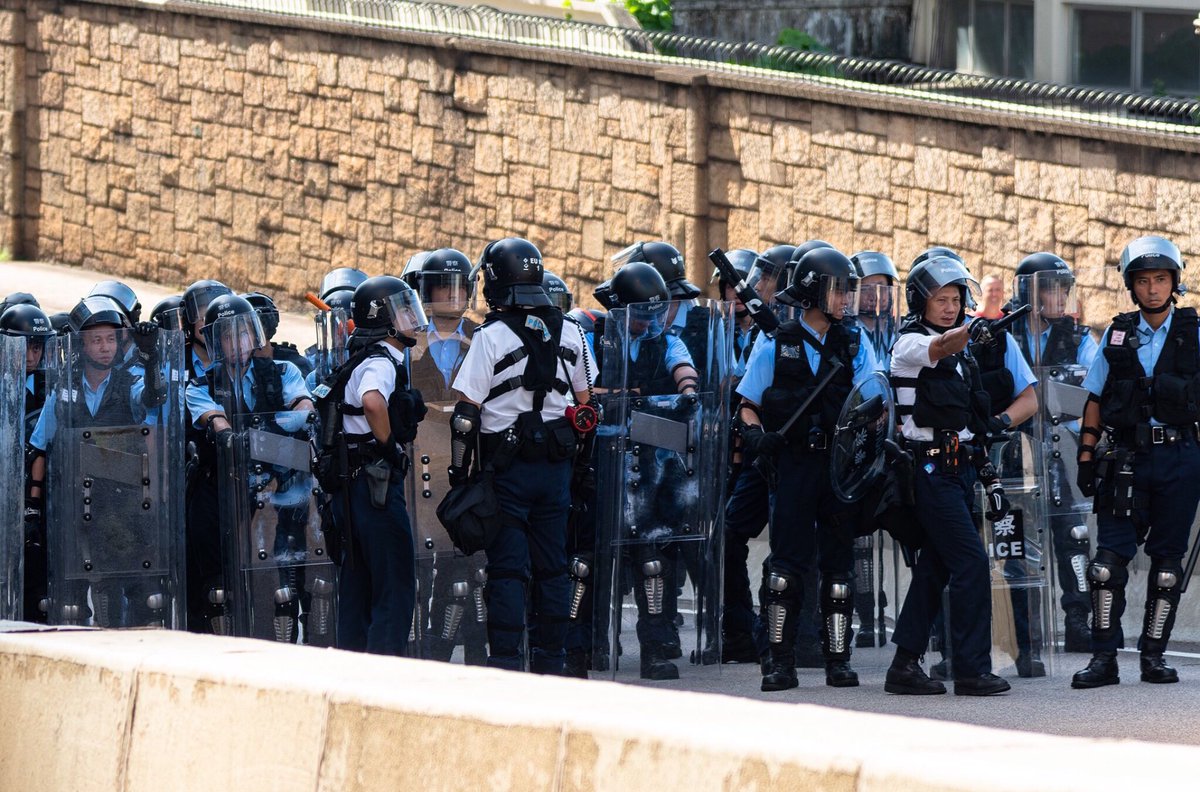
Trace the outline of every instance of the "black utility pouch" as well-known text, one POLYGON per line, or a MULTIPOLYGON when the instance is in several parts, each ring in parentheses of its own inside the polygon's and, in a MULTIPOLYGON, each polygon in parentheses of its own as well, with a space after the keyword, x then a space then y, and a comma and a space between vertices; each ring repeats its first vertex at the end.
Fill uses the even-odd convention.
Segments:
POLYGON ((944 430, 939 433, 938 439, 939 445, 939 461, 940 469, 943 474, 955 476, 959 474, 960 458, 960 444, 958 432, 954 430, 944 430))
POLYGON ((372 506, 376 509, 383 510, 387 507, 388 490, 391 479, 391 465, 385 460, 381 459, 363 466, 361 473, 367 477, 368 490, 372 506))

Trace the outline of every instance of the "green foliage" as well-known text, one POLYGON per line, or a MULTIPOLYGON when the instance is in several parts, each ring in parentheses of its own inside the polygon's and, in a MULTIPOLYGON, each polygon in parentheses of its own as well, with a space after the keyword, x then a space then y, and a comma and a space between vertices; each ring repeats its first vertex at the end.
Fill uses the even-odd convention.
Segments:
POLYGON ((827 54, 832 52, 807 32, 793 28, 784 28, 779 34, 776 41, 777 45, 785 46, 804 51, 809 51, 827 54))
POLYGON ((8 262, 12 260, 12 254, 8 248, 0 247, 0 262, 8 262))
POLYGON ((670 0, 625 0, 625 7, 638 22, 641 27, 646 30, 663 31, 671 31, 673 27, 673 18, 670 0))
MULTIPOLYGON (((784 28, 776 39, 776 45, 787 47, 795 50, 820 54, 830 54, 831 50, 822 44, 816 39, 804 31, 793 28, 784 28)), ((756 59, 751 65, 763 68, 789 72, 822 76, 836 76, 835 70, 831 67, 825 66, 803 66, 795 64, 785 58, 774 56, 770 56, 756 59)))

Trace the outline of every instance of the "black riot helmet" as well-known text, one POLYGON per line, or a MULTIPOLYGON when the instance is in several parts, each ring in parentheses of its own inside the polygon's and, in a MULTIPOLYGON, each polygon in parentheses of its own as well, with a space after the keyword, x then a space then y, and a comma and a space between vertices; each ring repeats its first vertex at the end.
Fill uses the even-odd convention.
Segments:
POLYGON ((950 248, 942 246, 933 246, 919 253, 913 260, 910 267, 914 267, 924 261, 937 257, 949 257, 965 264, 961 256, 950 248))
POLYGON ((329 306, 330 310, 342 309, 347 316, 351 316, 354 293, 354 291, 344 289, 340 289, 329 294, 325 299, 326 304, 329 306))
POLYGON ((410 258, 400 278, 416 291, 424 305, 449 304, 460 306, 460 314, 474 296, 475 281, 472 272, 472 263, 464 253, 453 247, 419 253, 410 258))
POLYGON ((547 295, 553 304, 561 310, 564 314, 570 312, 573 305, 573 295, 565 281, 555 274, 547 270, 543 270, 543 287, 547 295))
POLYGON ((15 292, 5 297, 0 304, 0 315, 10 307, 17 305, 31 305, 35 307, 41 307, 36 298, 32 294, 25 292, 15 292))
POLYGON ((5 309, 0 315, 0 334, 26 338, 26 371, 45 369, 45 360, 44 351, 46 342, 55 337, 56 333, 46 313, 39 307, 28 304, 18 304, 5 309))
POLYGON ((254 352, 266 346, 267 342, 257 311, 245 298, 231 293, 215 297, 206 307, 203 334, 206 347, 213 362, 223 362, 236 366, 245 366, 254 352))
POLYGON ((131 326, 125 313, 115 304, 111 298, 103 296, 89 296, 80 301, 72 310, 69 315, 69 326, 73 332, 79 332, 86 329, 102 326, 110 326, 123 329, 131 326))
POLYGON ((683 254, 674 246, 664 241, 639 242, 626 248, 615 255, 612 260, 619 268, 630 262, 644 262, 654 266, 667 284, 672 300, 692 300, 701 294, 701 289, 686 279, 686 264, 683 254))
POLYGON ((792 273, 798 261, 810 251, 820 249, 837 249, 829 243, 818 239, 812 239, 792 248, 791 258, 785 263, 784 268, 779 277, 778 284, 782 284, 780 291, 786 288, 790 282, 792 273))
POLYGON ((776 298, 780 303, 803 309, 816 308, 827 314, 831 320, 836 321, 857 314, 859 278, 850 259, 832 247, 816 247, 805 253, 795 262, 787 288, 777 293, 776 298))
POLYGON ((367 274, 359 269, 347 267, 340 267, 332 270, 323 277, 319 297, 328 303, 328 296, 337 291, 346 290, 352 292, 368 278, 367 274))
POLYGON ((542 285, 544 268, 540 250, 531 242, 522 238, 511 237, 492 242, 485 247, 477 266, 484 274, 483 294, 490 308, 520 307, 529 308, 552 305, 542 285))
POLYGON ((96 283, 93 287, 88 296, 102 296, 110 298, 121 307, 132 325, 141 321, 141 311, 142 307, 134 291, 124 283, 114 280, 107 280, 96 283))
POLYGON ((621 267, 610 280, 596 289, 595 296, 610 310, 635 304, 663 302, 665 311, 666 303, 670 301, 670 293, 665 281, 653 266, 645 262, 630 262, 621 267))
POLYGON ((955 285, 960 287, 961 303, 955 325, 961 324, 967 309, 975 305, 974 295, 980 294, 980 286, 960 259, 947 256, 934 256, 921 261, 910 270, 905 286, 906 299, 910 316, 923 320, 928 299, 944 286, 955 285))
POLYGON ((50 315, 49 318, 52 326, 58 335, 64 335, 71 332, 70 319, 70 314, 67 312, 59 312, 50 315))
POLYGON ((785 244, 781 244, 769 248, 761 253, 755 261, 747 281, 748 285, 755 289, 764 301, 773 300, 775 293, 779 290, 777 285, 781 282, 786 286, 787 280, 785 274, 796 250, 796 246, 785 244))
POLYGON ((250 292, 241 295, 243 299, 250 303, 258 314, 267 341, 273 340, 279 326, 280 318, 278 309, 272 298, 262 292, 250 292))
MULTIPOLYGON (((1059 284, 1067 289, 1073 287, 1075 280, 1070 267, 1061 257, 1049 252, 1037 252, 1027 256, 1021 260, 1016 269, 1014 279, 1015 307, 1033 303, 1032 289, 1034 276, 1038 274, 1039 289, 1053 282, 1059 284)), ((1036 312, 1039 306, 1034 306, 1036 312)))
MULTIPOLYGON (((748 281, 754 268, 761 257, 757 252, 743 248, 727 251, 726 256, 730 263, 744 281, 748 281)), ((718 269, 714 268, 711 280, 717 282, 719 288, 723 290, 725 286, 734 287, 735 283, 730 283, 718 269)), ((769 268, 771 263, 765 260, 762 267, 769 268)))
POLYGON ((355 334, 361 337, 366 335, 382 337, 389 336, 412 340, 417 332, 426 328, 428 322, 416 291, 398 277, 384 275, 371 277, 362 282, 353 293, 352 316, 355 326, 355 334))
POLYGON ((1156 236, 1144 236, 1130 242, 1122 252, 1118 265, 1118 270, 1122 277, 1126 288, 1140 308, 1146 310, 1138 301, 1133 292, 1133 275, 1137 272, 1156 270, 1165 270, 1171 272, 1173 283, 1173 293, 1171 299, 1152 312, 1157 313, 1167 310, 1175 301, 1174 294, 1183 294, 1186 289, 1181 284, 1181 274, 1185 265, 1178 247, 1167 239, 1156 236))
POLYGON ((891 258, 881 252, 871 251, 862 251, 851 256, 851 260, 859 277, 864 278, 875 275, 882 275, 886 277, 889 285, 895 285, 899 280, 899 274, 891 258))
POLYGON ((197 280, 184 291, 182 297, 184 316, 188 337, 192 339, 195 325, 205 319, 207 307, 216 297, 233 294, 231 290, 218 280, 197 280))
POLYGON ((149 319, 159 325, 163 330, 186 330, 182 295, 173 295, 165 298, 157 303, 153 308, 149 319))

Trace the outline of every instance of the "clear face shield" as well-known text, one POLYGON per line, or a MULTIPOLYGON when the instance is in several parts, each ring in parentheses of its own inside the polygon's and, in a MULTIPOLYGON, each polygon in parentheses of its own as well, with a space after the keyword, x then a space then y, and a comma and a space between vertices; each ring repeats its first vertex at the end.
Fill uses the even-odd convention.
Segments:
POLYGON ((266 346, 267 341, 257 313, 239 314, 219 319, 215 322, 203 328, 204 339, 212 361, 221 363, 240 372, 246 369, 254 352, 266 346))
POLYGON ((314 317, 316 328, 318 355, 318 370, 323 382, 334 370, 347 360, 347 345, 351 330, 350 314, 344 308, 336 307, 328 311, 320 311, 314 317))
POLYGON ((113 325, 92 325, 78 332, 79 345, 83 355, 84 363, 100 369, 110 369, 117 361, 123 333, 122 329, 113 325))
POLYGON ((162 311, 156 315, 155 320, 158 325, 164 330, 177 330, 182 332, 186 330, 186 320, 183 307, 179 307, 162 311))
POLYGON ((899 286, 887 283, 885 278, 880 282, 870 282, 865 278, 859 285, 858 316, 869 320, 888 320, 894 322, 899 320, 899 286))
POLYGON ((786 269, 783 265, 775 265, 764 258, 755 262, 746 280, 747 284, 752 288, 764 302, 769 303, 774 302, 774 295, 782 288, 779 284, 780 276, 786 269))
POLYGON ((214 286, 198 290, 184 296, 183 308, 186 313, 181 319, 181 323, 186 324, 186 316, 192 316, 197 317, 196 325, 202 325, 208 305, 217 297, 231 293, 228 289, 214 286))
POLYGON ((845 278, 822 275, 819 280, 817 289, 818 297, 816 307, 835 320, 858 316, 859 310, 859 279, 855 276, 845 278))
POLYGON ((1034 274, 1030 297, 1030 301, 1036 315, 1046 322, 1053 322, 1068 316, 1077 316, 1079 311, 1074 279, 1071 275, 1057 272, 1040 272, 1034 274))
POLYGON ((642 242, 637 242, 623 249, 611 257, 611 261, 613 265, 613 272, 615 272, 631 261, 635 260, 639 261, 643 260, 641 253, 644 243, 642 242))
POLYGON ((419 296, 422 304, 429 307, 429 314, 447 318, 457 318, 470 308, 471 294, 469 276, 463 273, 430 273, 421 275, 419 279, 419 296))
POLYGON ((661 335, 665 329, 665 320, 670 303, 666 301, 659 301, 647 303, 636 303, 619 310, 624 310, 626 317, 626 321, 623 326, 627 329, 629 341, 640 341, 651 340, 661 335))
POLYGON ((557 290, 553 291, 548 291, 547 294, 552 304, 565 314, 572 309, 573 299, 571 293, 566 291, 557 290))
POLYGON ((386 309, 390 318, 393 329, 397 332, 409 337, 414 337, 416 333, 428 327, 428 320, 419 297, 414 290, 407 289, 387 297, 386 309))
POLYGON ((908 283, 923 297, 928 301, 943 286, 954 284, 966 287, 963 291, 963 310, 973 310, 981 297, 981 288, 979 282, 971 275, 962 262, 946 256, 931 258, 916 278, 910 276, 908 283))
POLYGON ((54 336, 47 337, 41 336, 26 336, 25 359, 25 368, 27 374, 46 369, 47 356, 46 351, 47 341, 54 336))

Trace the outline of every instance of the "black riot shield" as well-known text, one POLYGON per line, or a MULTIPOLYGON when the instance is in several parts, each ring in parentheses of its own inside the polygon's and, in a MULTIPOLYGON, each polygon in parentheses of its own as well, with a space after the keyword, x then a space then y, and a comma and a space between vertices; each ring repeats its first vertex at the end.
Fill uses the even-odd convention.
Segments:
POLYGON ((671 659, 685 657, 695 664, 720 664, 721 536, 726 475, 732 339, 731 303, 703 301, 636 305, 611 311, 597 345, 603 418, 596 437, 596 592, 593 625, 593 669, 602 669, 609 660, 615 677, 673 678, 671 659))
POLYGON ((24 470, 23 452, 24 447, 25 363, 25 337, 0 335, 0 447, 5 450, 0 456, 0 620, 20 620, 23 615, 23 559, 24 535, 23 516, 24 470))
POLYGON ((271 404, 258 404, 250 372, 252 351, 263 343, 245 323, 245 315, 234 315, 206 328, 217 363, 211 375, 212 387, 233 431, 218 443, 219 501, 222 531, 222 555, 227 587, 226 609, 233 635, 329 647, 335 642, 337 570, 327 550, 317 503, 321 493, 311 470, 316 417, 312 411, 270 410, 271 404))
POLYGON ((409 643, 410 653, 423 658, 447 661, 454 659, 481 666, 487 661, 486 610, 484 596, 486 560, 482 552, 465 558, 452 544, 435 512, 448 490, 447 468, 450 464, 451 433, 449 424, 457 399, 450 388, 467 352, 477 321, 464 314, 465 303, 434 303, 423 304, 431 325, 415 335, 417 343, 408 351, 411 387, 421 392, 428 411, 409 450, 413 470, 406 483, 408 508, 414 536, 418 587, 416 611, 409 643))
POLYGON ((159 331, 156 351, 147 365, 128 363, 125 331, 102 325, 61 337, 56 352, 47 356, 48 399, 44 408, 47 451, 48 620, 53 624, 88 624, 100 627, 182 627, 185 613, 183 574, 183 390, 183 335, 178 331, 159 331))
POLYGON ((882 480, 886 466, 885 441, 894 440, 896 421, 891 385, 883 374, 876 372, 853 389, 846 399, 838 419, 833 446, 830 457, 832 487, 839 499, 847 503, 856 503, 882 480))

